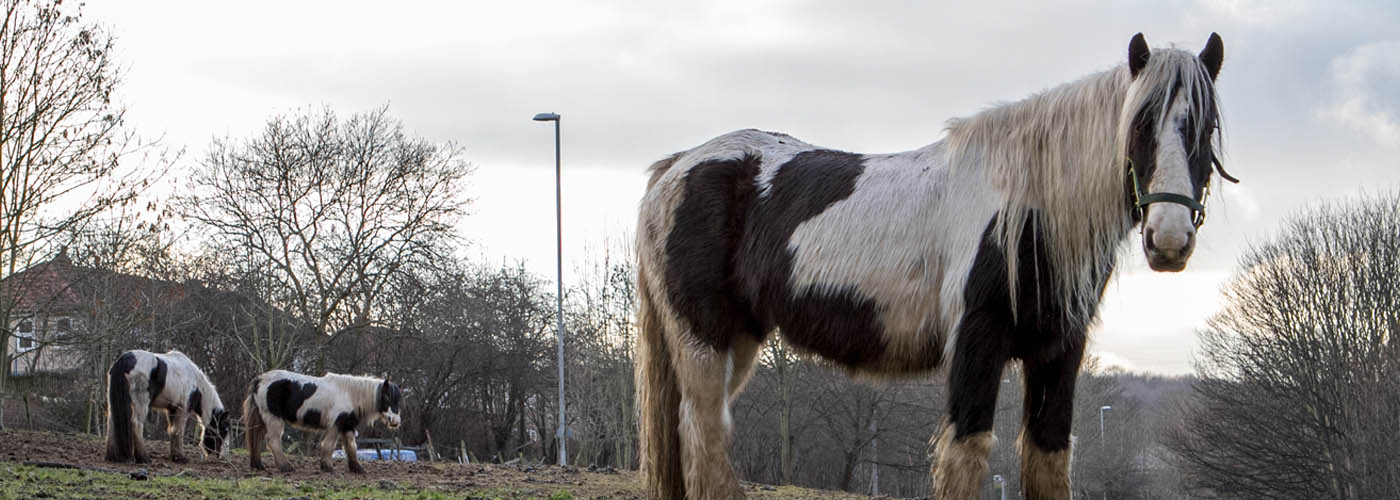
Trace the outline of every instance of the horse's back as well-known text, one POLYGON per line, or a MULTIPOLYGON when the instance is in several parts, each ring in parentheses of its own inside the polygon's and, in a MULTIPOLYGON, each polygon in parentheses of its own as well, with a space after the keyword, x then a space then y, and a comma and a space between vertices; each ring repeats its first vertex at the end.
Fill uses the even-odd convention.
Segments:
POLYGON ((641 208, 638 239, 642 276, 652 290, 663 290, 672 313, 686 320, 696 341, 720 349, 727 348, 732 335, 753 335, 760 339, 775 326, 796 345, 852 367, 874 371, 921 371, 937 366, 950 324, 948 310, 953 309, 942 292, 966 264, 954 257, 976 243, 982 225, 968 226, 968 220, 990 217, 968 185, 959 190, 957 172, 949 171, 941 144, 903 153, 867 155, 820 148, 783 134, 744 129, 724 135, 653 165, 651 182, 641 208), (885 251, 872 255, 872 245, 885 251))

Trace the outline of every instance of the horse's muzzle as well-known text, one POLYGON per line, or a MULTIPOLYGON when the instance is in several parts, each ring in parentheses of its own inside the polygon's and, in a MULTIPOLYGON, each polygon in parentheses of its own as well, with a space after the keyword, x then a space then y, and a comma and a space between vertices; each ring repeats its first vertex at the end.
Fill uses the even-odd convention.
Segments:
POLYGON ((1143 235, 1143 248, 1150 268, 1155 271, 1162 272, 1178 272, 1184 270, 1188 261, 1194 250, 1195 236, 1195 230, 1181 231, 1155 231, 1151 228, 1146 228, 1143 235))

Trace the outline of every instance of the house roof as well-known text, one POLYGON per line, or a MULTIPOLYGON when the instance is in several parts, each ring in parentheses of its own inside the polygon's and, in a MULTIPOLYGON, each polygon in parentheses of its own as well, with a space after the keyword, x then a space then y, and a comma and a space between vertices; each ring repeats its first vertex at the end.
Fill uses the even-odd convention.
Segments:
POLYGON ((60 314, 87 310, 100 305, 116 306, 123 305, 135 307, 154 299, 179 300, 189 294, 188 285, 157 280, 106 270, 75 265, 63 250, 57 256, 0 280, 0 299, 11 305, 10 317, 29 315, 37 313, 60 314))

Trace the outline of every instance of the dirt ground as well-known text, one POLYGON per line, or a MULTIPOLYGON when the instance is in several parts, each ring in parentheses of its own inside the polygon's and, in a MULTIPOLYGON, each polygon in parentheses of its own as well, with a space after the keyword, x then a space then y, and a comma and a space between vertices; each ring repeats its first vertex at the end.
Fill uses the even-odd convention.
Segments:
MULTIPOLYGON (((143 471, 151 477, 177 477, 195 479, 251 480, 279 480, 303 487, 337 489, 363 487, 390 490, 439 492, 458 498, 479 496, 518 498, 548 498, 564 490, 574 498, 643 499, 635 471, 593 471, 551 466, 407 462, 362 462, 367 474, 359 475, 346 472, 344 461, 337 461, 335 473, 322 473, 312 457, 290 456, 296 471, 289 473, 251 470, 242 449, 224 459, 201 461, 193 447, 186 447, 186 454, 193 457, 189 463, 177 464, 168 460, 169 442, 148 441, 152 464, 114 464, 103 460, 104 444, 97 436, 32 431, 0 430, 0 464, 66 464, 89 470, 108 471, 126 475, 143 471)), ((866 498, 843 493, 751 484, 745 484, 751 498, 818 499, 866 498)), ((271 456, 265 454, 264 460, 271 466, 271 456)))

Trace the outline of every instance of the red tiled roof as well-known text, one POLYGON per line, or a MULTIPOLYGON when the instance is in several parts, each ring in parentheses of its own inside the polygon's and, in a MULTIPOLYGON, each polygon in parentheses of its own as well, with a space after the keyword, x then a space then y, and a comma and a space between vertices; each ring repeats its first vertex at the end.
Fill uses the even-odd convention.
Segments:
POLYGON ((110 305, 115 301, 127 301, 131 307, 139 306, 142 300, 161 298, 174 301, 189 294, 184 285, 98 269, 74 265, 64 252, 52 259, 38 264, 0 280, 0 298, 13 305, 11 316, 45 312, 50 314, 81 311, 93 307, 92 300, 98 300, 110 305))

